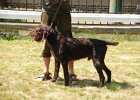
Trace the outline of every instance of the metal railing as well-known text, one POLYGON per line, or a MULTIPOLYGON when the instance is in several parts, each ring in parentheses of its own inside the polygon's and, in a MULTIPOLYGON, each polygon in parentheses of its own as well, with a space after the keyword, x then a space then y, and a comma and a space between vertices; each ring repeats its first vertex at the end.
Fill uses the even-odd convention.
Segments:
POLYGON ((19 10, 23 11, 28 10, 34 10, 32 11, 37 10, 41 10, 41 2, 40 1, 42 0, 2 0, 1 2, 2 6, 1 4, 1 9, 6 10, 19 10), (6 2, 3 2, 4 1, 6 2))
MULTIPOLYGON (((126 25, 131 24, 140 23, 140 15, 132 14, 101 14, 97 13, 99 14, 91 13, 71 13, 72 19, 72 24, 81 24, 85 25, 89 24, 87 25, 100 24, 115 24, 117 23, 128 24, 126 25)), ((0 10, 0 18, 8 19, 12 19, 15 23, 15 20, 22 20, 23 23, 25 21, 32 22, 32 20, 39 23, 40 22, 41 12, 35 11, 22 11, 6 10, 0 10)))
MULTIPOLYGON (((71 12, 78 12, 82 13, 80 12, 89 13, 109 13, 109 8, 110 0, 70 0, 71 10, 72 8, 71 12)), ((41 11, 42 6, 41 5, 41 0, 2 0, 0 1, 1 7, 0 7, 1 9, 12 10, 26 10, 41 11)), ((121 13, 127 13, 131 14, 135 13, 136 7, 136 5, 140 3, 140 0, 122 0, 122 9, 121 13)))

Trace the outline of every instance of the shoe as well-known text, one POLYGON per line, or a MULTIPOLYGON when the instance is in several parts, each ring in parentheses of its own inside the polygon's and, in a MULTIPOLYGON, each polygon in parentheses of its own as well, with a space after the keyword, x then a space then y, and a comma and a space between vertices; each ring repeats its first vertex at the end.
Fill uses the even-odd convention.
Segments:
POLYGON ((69 74, 70 85, 76 85, 78 83, 78 79, 75 77, 78 77, 74 74, 69 74))
POLYGON ((52 73, 42 73, 39 77, 38 76, 36 80, 39 81, 43 81, 52 79, 51 74, 52 73))

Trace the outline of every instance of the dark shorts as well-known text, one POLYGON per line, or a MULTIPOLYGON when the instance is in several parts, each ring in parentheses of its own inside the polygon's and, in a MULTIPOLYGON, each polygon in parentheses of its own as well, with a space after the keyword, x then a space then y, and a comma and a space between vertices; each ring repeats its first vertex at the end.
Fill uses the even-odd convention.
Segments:
MULTIPOLYGON (((67 37, 72 37, 71 26, 71 17, 70 13, 66 13, 64 14, 58 15, 54 23, 53 28, 57 29, 60 33, 67 37)), ((44 12, 42 12, 41 19, 41 23, 49 25, 51 25, 51 22, 53 17, 48 17, 46 13, 44 12)), ((50 49, 48 44, 46 41, 44 49, 42 53, 42 57, 46 58, 47 57, 51 57, 50 49)))

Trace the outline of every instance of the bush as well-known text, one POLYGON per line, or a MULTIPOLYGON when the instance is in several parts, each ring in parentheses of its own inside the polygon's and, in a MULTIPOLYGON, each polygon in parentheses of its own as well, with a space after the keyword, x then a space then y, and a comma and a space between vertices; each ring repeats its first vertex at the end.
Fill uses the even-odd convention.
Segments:
POLYGON ((0 37, 3 39, 8 40, 8 41, 17 39, 17 36, 16 35, 8 34, 2 34, 0 37))

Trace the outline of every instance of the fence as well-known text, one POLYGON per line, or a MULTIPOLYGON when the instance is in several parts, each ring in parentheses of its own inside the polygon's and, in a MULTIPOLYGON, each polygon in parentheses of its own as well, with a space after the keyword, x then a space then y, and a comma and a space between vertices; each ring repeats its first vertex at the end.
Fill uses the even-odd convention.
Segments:
MULTIPOLYGON (((127 24, 131 24, 140 23, 140 15, 132 14, 103 14, 87 13, 71 13, 72 17, 72 24, 91 24, 89 25, 94 24, 113 24, 118 23, 127 24)), ((25 21, 31 22, 33 20, 35 22, 40 22, 40 20, 41 12, 35 11, 22 11, 6 10, 0 10, 0 18, 9 19, 11 19, 15 21, 13 22, 20 20, 22 20, 23 23, 23 19, 25 21)))
MULTIPOLYGON (((89 12, 96 13, 109 13, 109 8, 110 0, 70 0, 70 4, 72 9, 71 12, 78 12, 82 13, 80 12, 89 13, 89 12)), ((37 11, 35 10, 40 11, 41 9, 41 0, 1 0, 0 2, 1 6, 1 9, 14 10, 30 10, 37 11)), ((136 5, 140 3, 140 0, 122 0, 122 9, 121 13, 126 14, 124 13, 129 13, 131 14, 135 13, 136 5)))

